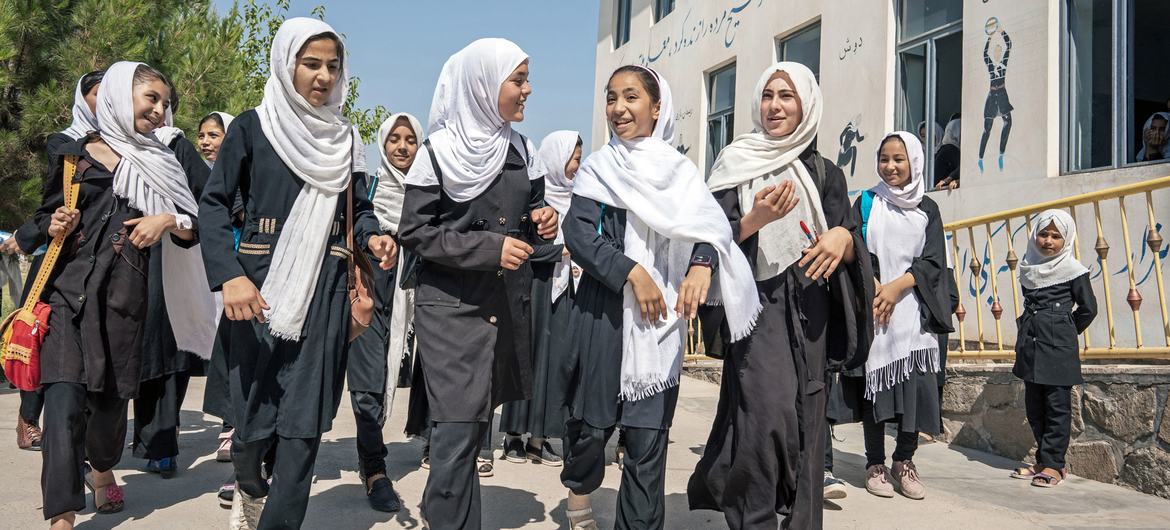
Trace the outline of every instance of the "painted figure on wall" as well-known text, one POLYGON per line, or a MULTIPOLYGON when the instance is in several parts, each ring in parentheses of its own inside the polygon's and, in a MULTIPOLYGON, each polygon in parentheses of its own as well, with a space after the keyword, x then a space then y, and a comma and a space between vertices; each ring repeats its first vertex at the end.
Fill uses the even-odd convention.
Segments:
POLYGON ((1006 91, 1006 72, 1012 45, 1010 37, 993 16, 985 25, 988 36, 983 52, 983 57, 990 79, 990 86, 984 109, 984 126, 980 143, 978 165, 981 173, 984 169, 985 152, 995 118, 1002 118, 998 156, 998 168, 1003 171, 1004 154, 1012 125, 1012 107, 1006 91), (1002 36, 1002 43, 995 43, 994 56, 991 52, 992 42, 997 34, 1002 36))
POLYGON ((860 118, 856 118, 847 124, 841 132, 839 140, 841 145, 836 164, 843 170, 848 164, 850 177, 854 176, 857 156, 857 148, 854 144, 855 141, 859 143, 865 139, 856 124, 860 118))

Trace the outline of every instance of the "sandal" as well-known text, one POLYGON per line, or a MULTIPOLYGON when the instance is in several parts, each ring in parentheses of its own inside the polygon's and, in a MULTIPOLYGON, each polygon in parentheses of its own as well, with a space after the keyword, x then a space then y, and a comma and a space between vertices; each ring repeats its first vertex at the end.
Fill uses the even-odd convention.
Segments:
POLYGON ((494 476, 494 466, 492 460, 481 458, 477 458, 477 471, 480 478, 486 478, 494 476))
POLYGON ((1067 476, 1067 470, 1061 470, 1056 476, 1043 472, 1037 473, 1032 479, 1031 485, 1033 486, 1045 488, 1052 488, 1058 486, 1067 476))
POLYGON ((116 479, 106 484, 100 485, 95 484, 91 476, 93 472, 92 468, 86 464, 83 476, 85 485, 93 492, 93 499, 96 513, 103 514, 114 514, 122 511, 124 507, 124 490, 116 483, 116 479), (106 502, 98 505, 98 496, 99 490, 102 492, 106 502))
POLYGON ((1026 480, 1030 480, 1040 472, 1040 468, 1036 466, 1017 467, 1010 475, 1011 478, 1026 480))
POLYGON ((566 513, 569 519, 571 530, 598 530, 599 527, 593 516, 591 507, 578 510, 567 510, 566 513))

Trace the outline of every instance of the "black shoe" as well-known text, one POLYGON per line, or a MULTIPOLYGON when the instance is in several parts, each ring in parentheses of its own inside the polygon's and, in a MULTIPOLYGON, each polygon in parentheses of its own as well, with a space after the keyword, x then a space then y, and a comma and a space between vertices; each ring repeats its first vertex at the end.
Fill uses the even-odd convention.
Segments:
POLYGON ((401 509, 401 501, 399 496, 396 492, 391 481, 387 477, 383 476, 375 481, 372 487, 368 488, 367 495, 370 506, 375 510, 383 512, 395 512, 401 509))
POLYGON ((541 464, 553 467, 561 467, 563 464, 561 456, 556 453, 548 441, 544 440, 540 448, 534 447, 530 445, 526 446, 526 452, 529 460, 535 463, 541 464))
POLYGON ((527 459, 525 453, 525 445, 522 439, 518 436, 506 436, 504 443, 504 459, 509 462, 516 463, 526 463, 527 459))

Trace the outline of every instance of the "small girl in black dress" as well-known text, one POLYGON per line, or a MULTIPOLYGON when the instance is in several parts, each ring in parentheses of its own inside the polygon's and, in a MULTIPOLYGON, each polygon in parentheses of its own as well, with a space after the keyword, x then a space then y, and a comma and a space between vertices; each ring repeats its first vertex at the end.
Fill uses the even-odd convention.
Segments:
POLYGON ((1067 474, 1066 453, 1069 444, 1071 423, 1071 386, 1082 383, 1077 337, 1090 325, 1097 313, 1096 299, 1091 286, 1087 268, 1073 256, 1076 228, 1072 217, 1065 211, 1052 209, 1040 213, 1035 219, 1036 232, 1020 265, 1020 281, 1025 301, 1024 311, 1017 320, 1016 358, 1013 373, 1025 382, 1025 404, 1027 417, 1037 444, 1036 465, 1017 469, 1011 474, 1013 478, 1030 479, 1035 487, 1053 487, 1061 483, 1067 474))

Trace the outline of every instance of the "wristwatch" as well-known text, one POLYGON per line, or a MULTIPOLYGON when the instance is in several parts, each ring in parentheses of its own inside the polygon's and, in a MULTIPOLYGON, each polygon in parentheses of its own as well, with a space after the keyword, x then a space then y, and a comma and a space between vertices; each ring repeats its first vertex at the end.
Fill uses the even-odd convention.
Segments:
POLYGON ((689 263, 693 266, 712 267, 712 257, 708 255, 694 255, 689 263))

